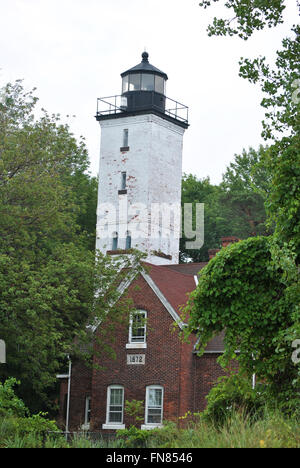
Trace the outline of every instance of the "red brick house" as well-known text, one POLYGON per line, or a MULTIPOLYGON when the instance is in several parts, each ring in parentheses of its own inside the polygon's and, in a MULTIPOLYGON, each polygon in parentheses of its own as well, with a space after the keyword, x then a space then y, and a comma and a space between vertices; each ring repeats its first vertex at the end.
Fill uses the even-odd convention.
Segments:
MULTIPOLYGON (((144 402, 145 411, 144 419, 139 426, 145 429, 160 426, 164 420, 176 420, 188 411, 195 412, 205 409, 205 398, 219 376, 224 375, 224 371, 216 361, 223 349, 222 336, 213 338, 200 358, 195 351, 196 337, 192 337, 189 344, 180 340, 178 331, 173 331, 174 321, 183 326, 180 320, 180 306, 186 303, 188 293, 195 289, 197 282, 197 274, 207 263, 188 263, 170 265, 147 265, 147 272, 139 275, 129 287, 129 294, 133 301, 136 309, 146 321, 142 320, 138 328, 121 326, 117 333, 116 343, 112 345, 116 353, 116 359, 101 360, 101 364, 106 370, 86 367, 81 363, 74 364, 72 368, 69 392, 70 396, 68 429, 74 431, 84 428, 95 432, 110 431, 127 427, 133 422, 124 410, 125 401, 139 400, 144 402)), ((65 423, 69 378, 61 375, 61 422, 65 423)))

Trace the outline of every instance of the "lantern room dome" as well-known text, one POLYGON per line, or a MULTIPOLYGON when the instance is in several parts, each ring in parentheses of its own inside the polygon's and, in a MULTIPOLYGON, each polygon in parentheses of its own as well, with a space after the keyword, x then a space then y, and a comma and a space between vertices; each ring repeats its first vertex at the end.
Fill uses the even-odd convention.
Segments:
POLYGON ((129 74, 134 73, 150 73, 158 75, 167 80, 168 78, 167 74, 157 68, 151 64, 149 62, 148 57, 149 59, 149 55, 147 52, 143 52, 142 57, 142 62, 137 65, 122 73, 121 76, 122 78, 129 74))
POLYGON ((150 91, 165 95, 167 75, 163 72, 149 63, 149 54, 143 51, 141 63, 137 65, 122 73, 121 72, 122 82, 122 94, 134 92, 146 92, 150 91))

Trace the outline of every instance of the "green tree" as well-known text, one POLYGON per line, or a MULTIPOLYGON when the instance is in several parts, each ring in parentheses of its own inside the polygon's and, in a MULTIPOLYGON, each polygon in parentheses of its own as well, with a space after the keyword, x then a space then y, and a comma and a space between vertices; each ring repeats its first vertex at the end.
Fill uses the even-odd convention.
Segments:
MULTIPOLYGON (((268 194, 271 176, 267 165, 261 164, 267 149, 261 146, 257 151, 252 148, 243 151, 241 155, 235 155, 235 159, 228 167, 223 177, 222 183, 218 186, 211 184, 208 178, 201 180, 191 174, 184 176, 182 182, 182 205, 192 203, 194 207, 198 203, 204 203, 204 246, 198 250, 185 250, 186 237, 181 238, 180 248, 181 261, 186 261, 189 257, 196 261, 208 261, 208 249, 220 248, 220 238, 224 236, 233 235, 243 239, 259 234, 264 235, 271 232, 271 227, 266 227, 266 212, 264 204, 268 194)), ((194 218, 196 210, 194 208, 193 212, 194 218)))
MULTIPOLYGON (((220 196, 220 188, 211 184, 208 178, 204 179, 197 179, 197 177, 191 174, 184 174, 182 181, 182 192, 181 199, 183 208, 185 203, 191 203, 193 206, 193 217, 195 218, 195 206, 198 203, 204 203, 204 245, 201 249, 187 250, 185 246, 187 240, 185 236, 180 240, 180 258, 183 262, 191 258, 196 262, 207 261, 208 259, 208 249, 219 247, 220 236, 227 234, 226 229, 226 220, 221 212, 219 200, 220 196)), ((193 218, 193 227, 195 230, 195 220, 193 218)))
MULTIPOLYGON (((188 308, 191 313, 189 331, 194 330, 200 335, 201 351, 209 338, 220 331, 225 330, 225 361, 234 357, 238 359, 242 370, 249 374, 254 372, 268 383, 268 393, 275 399, 279 399, 282 405, 299 407, 300 369, 291 359, 293 340, 300 337, 300 325, 299 236, 300 206, 299 188, 300 184, 299 105, 299 59, 300 53, 299 26, 293 26, 291 37, 284 39, 273 69, 266 63, 265 57, 252 60, 242 59, 240 63, 240 75, 261 86, 265 96, 261 104, 266 109, 262 137, 273 139, 274 143, 262 155, 258 168, 266 168, 270 176, 265 204, 269 225, 274 225, 274 235, 268 238, 255 238, 240 242, 221 251, 200 274, 199 285, 192 297, 188 308)), ((268 1, 228 0, 224 6, 234 10, 235 16, 230 19, 215 19, 209 29, 209 35, 238 35, 243 39, 250 37, 255 30, 275 26, 281 22, 285 2, 281 0, 268 1)), ((206 8, 212 3, 204 0, 200 5, 206 8)))
POLYGON ((230 226, 230 234, 235 235, 243 239, 252 236, 267 234, 266 219, 266 213, 264 204, 269 190, 271 176, 266 167, 260 163, 267 149, 261 146, 257 152, 252 147, 248 151, 244 150, 241 155, 235 155, 234 162, 231 162, 224 175, 221 185, 222 192, 221 197, 221 205, 228 215, 228 226, 230 226))
MULTIPOLYGON (((208 28, 208 36, 223 36, 227 35, 232 36, 236 35, 242 39, 247 40, 252 35, 254 31, 263 29, 267 26, 270 28, 278 25, 283 22, 283 12, 285 8, 285 0, 228 0, 224 1, 220 0, 230 12, 231 16, 228 18, 214 18, 212 23, 208 28)), ((206 8, 211 6, 212 0, 202 0, 199 5, 202 7, 206 8)), ((219 0, 213 0, 216 4, 219 0)))
POLYGON ((199 353, 202 354, 207 344, 213 336, 225 330, 225 352, 220 361, 224 366, 229 364, 233 358, 238 360, 241 372, 249 376, 256 374, 258 380, 264 380, 268 385, 269 396, 279 399, 282 405, 291 403, 296 394, 299 383, 299 366, 292 362, 292 343, 295 338, 296 317, 298 317, 297 329, 299 332, 299 304, 295 300, 295 286, 298 279, 298 293, 299 291, 299 273, 293 262, 285 264, 286 258, 282 257, 283 261, 274 261, 274 242, 272 237, 253 237, 222 249, 200 273, 198 288, 191 294, 187 308, 190 319, 185 331, 187 335, 194 332, 199 336, 199 353))
MULTIPOLYGON (((282 40, 282 49, 278 51, 274 66, 268 65, 266 57, 259 57, 253 60, 242 58, 240 62, 240 76, 260 86, 264 95, 261 105, 265 110, 265 118, 262 124, 263 128, 262 135, 265 139, 272 139, 274 143, 262 159, 261 163, 267 167, 272 175, 270 186, 266 202, 266 210, 271 222, 276 220, 275 235, 279 235, 284 240, 296 242, 299 237, 300 205, 299 189, 300 183, 300 145, 299 141, 300 127, 300 84, 299 80, 300 72, 300 25, 293 25, 290 36, 282 40)), ((209 26, 208 31, 209 35, 223 36, 228 35, 237 35, 246 40, 257 30, 267 27, 273 27, 283 22, 283 12, 286 4, 285 0, 230 0, 223 3, 226 8, 235 14, 230 18, 214 19, 213 24, 209 26)), ((199 4, 205 8, 211 6, 211 1, 205 0, 199 4)))

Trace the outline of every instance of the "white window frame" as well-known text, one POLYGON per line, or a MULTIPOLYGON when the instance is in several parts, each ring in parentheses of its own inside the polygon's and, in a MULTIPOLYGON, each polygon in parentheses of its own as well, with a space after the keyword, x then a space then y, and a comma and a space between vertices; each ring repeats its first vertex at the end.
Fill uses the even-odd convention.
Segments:
POLYGON ((146 393, 145 414, 145 424, 141 426, 141 429, 150 429, 154 428, 161 427, 164 425, 162 423, 163 421, 164 398, 164 390, 163 386, 157 385, 151 385, 146 387, 146 393), (149 394, 150 390, 161 390, 162 394, 161 395, 161 422, 159 423, 149 423, 148 420, 149 400, 149 394))
POLYGON ((121 385, 110 385, 107 389, 107 397, 106 418, 106 423, 102 425, 103 430, 104 429, 124 429, 125 425, 123 424, 124 414, 124 387, 121 385), (121 422, 111 422, 109 421, 111 394, 111 390, 113 390, 114 389, 121 389, 122 391, 122 418, 121 422))
POLYGON ((132 335, 133 319, 134 318, 130 317, 129 328, 129 341, 127 345, 126 346, 127 349, 143 349, 147 348, 147 328, 146 324, 147 320, 147 312, 144 310, 138 310, 133 313, 135 314, 143 314, 144 318, 144 323, 142 328, 144 328, 144 341, 139 341, 141 342, 134 341, 132 335))

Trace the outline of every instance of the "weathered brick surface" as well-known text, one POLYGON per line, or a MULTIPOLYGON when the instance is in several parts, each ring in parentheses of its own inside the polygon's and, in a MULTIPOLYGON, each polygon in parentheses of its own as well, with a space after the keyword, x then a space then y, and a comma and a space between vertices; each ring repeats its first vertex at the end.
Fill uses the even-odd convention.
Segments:
MULTIPOLYGON (((128 342, 128 329, 121 328, 118 332, 115 349, 117 356, 116 360, 105 360, 100 363, 108 369, 104 371, 94 371, 93 376, 92 405, 92 425, 94 430, 99 430, 106 419, 106 408, 107 386, 114 384, 124 385, 125 400, 145 400, 146 386, 151 385, 160 385, 164 387, 164 418, 171 419, 179 416, 184 399, 189 398, 188 379, 188 370, 187 366, 191 366, 191 345, 182 345, 177 332, 172 332, 174 321, 163 305, 141 276, 130 289, 130 295, 133 299, 136 308, 147 310, 147 349, 125 349, 128 342), (127 354, 145 354, 145 365, 127 365, 127 354), (190 352, 181 353, 184 347, 189 347, 190 352)), ((126 416, 124 421, 126 425, 130 422, 126 416)))
POLYGON ((194 356, 194 393, 193 410, 194 412, 201 411, 206 408, 206 396, 217 381, 218 377, 225 375, 226 373, 222 367, 217 363, 217 358, 221 355, 216 353, 217 354, 205 354, 200 357, 194 356))
MULTIPOLYGON (((85 401, 86 397, 91 395, 92 369, 79 362, 74 362, 72 368, 70 396, 70 406, 69 429, 75 431, 79 429, 84 422, 85 412, 85 401)), ((60 390, 60 403, 59 424, 61 428, 65 429, 66 402, 66 398, 68 389, 68 383, 67 379, 63 379, 60 390)))

